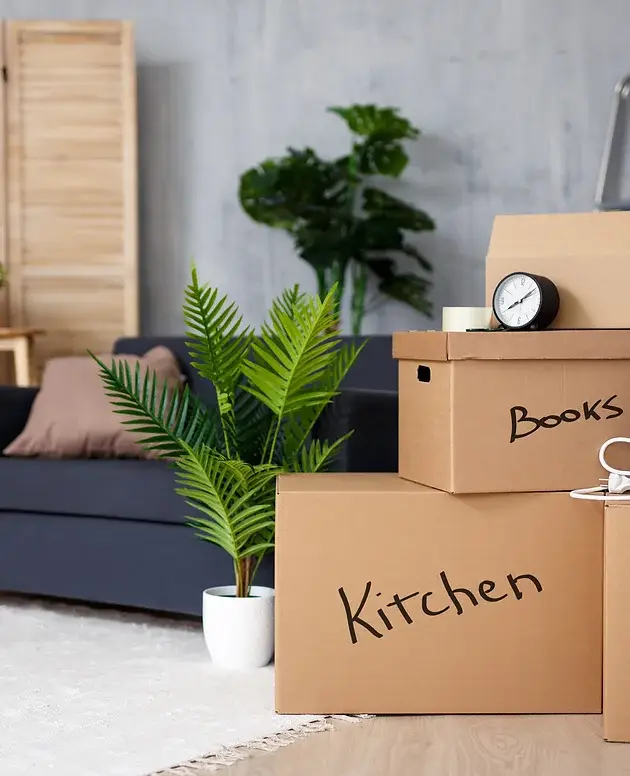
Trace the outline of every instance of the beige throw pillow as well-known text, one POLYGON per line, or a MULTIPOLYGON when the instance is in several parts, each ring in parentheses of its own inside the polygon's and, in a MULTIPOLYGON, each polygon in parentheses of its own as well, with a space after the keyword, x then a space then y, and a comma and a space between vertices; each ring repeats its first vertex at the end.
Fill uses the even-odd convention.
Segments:
MULTIPOLYGON (((104 458, 127 457, 141 458, 154 457, 136 442, 142 436, 134 433, 121 423, 125 416, 114 412, 100 377, 98 364, 90 356, 54 358, 45 365, 41 387, 35 399, 24 431, 3 451, 6 456, 36 456, 52 458, 76 458, 97 457, 104 458)), ((99 356, 100 360, 108 365, 115 361, 127 361, 133 374, 138 362, 142 373, 155 372, 159 396, 165 384, 170 391, 179 390, 183 379, 176 358, 166 347, 157 346, 141 357, 133 355, 99 356)))

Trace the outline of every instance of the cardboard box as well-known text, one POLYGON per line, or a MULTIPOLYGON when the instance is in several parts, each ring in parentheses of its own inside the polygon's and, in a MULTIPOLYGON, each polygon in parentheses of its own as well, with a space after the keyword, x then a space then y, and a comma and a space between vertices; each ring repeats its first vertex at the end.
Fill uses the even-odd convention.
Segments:
POLYGON ((538 215, 505 215, 496 217, 490 241, 486 265, 486 295, 488 307, 492 304, 492 296, 497 283, 511 272, 524 271, 545 276, 554 281, 560 292, 560 311, 552 327, 569 329, 588 328, 630 328, 630 308, 627 290, 630 286, 630 212, 592 212, 584 213, 538 215))
POLYGON ((608 741, 630 742, 630 532, 630 502, 613 502, 605 504, 604 587, 604 651, 603 674, 603 735, 608 741))
MULTIPOLYGON (((480 493, 571 490, 599 480, 602 471, 594 451, 611 436, 630 435, 630 331, 549 331, 537 332, 399 332, 394 335, 394 355, 399 361, 399 472, 402 477, 453 493, 480 493)), ((629 446, 611 448, 610 463, 630 470, 629 446)))
POLYGON ((278 482, 276 572, 276 708, 279 713, 334 714, 338 713, 415 714, 488 713, 599 713, 601 709, 603 502, 573 500, 566 494, 502 494, 455 496, 411 483, 391 474, 282 475, 278 482))

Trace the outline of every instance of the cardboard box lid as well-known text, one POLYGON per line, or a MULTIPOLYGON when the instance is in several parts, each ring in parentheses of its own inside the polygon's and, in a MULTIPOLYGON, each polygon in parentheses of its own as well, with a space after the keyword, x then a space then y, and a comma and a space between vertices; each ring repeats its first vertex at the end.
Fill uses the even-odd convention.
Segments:
POLYGON ((397 474, 387 473, 375 473, 370 475, 351 473, 311 473, 305 474, 291 473, 280 475, 277 479, 277 493, 326 493, 380 493, 384 492, 395 493, 417 493, 422 492, 440 494, 443 492, 402 479, 397 474))
POLYGON ((395 332, 393 336, 393 357, 399 360, 428 361, 493 360, 630 360, 630 329, 604 330, 584 330, 555 330, 520 332, 467 332, 411 331, 395 332))
POLYGON ((495 218, 486 260, 501 259, 516 259, 596 257, 608 257, 615 256, 627 258, 630 254, 630 212, 602 212, 532 215, 500 215, 495 218))

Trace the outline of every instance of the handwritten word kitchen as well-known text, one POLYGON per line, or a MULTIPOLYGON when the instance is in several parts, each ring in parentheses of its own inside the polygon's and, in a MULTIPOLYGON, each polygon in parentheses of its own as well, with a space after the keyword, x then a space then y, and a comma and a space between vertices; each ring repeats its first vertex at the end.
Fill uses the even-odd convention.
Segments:
POLYGON ((510 443, 529 436, 542 428, 548 429, 557 427, 563 423, 571 423, 581 420, 608 420, 616 418, 623 414, 623 409, 610 403, 618 397, 614 395, 605 400, 601 399, 594 402, 585 401, 579 409, 570 408, 563 411, 558 415, 552 414, 539 418, 529 416, 527 407, 521 406, 515 406, 510 409, 511 421, 511 430, 510 443))
POLYGON ((454 611, 458 616, 479 605, 481 601, 488 603, 496 603, 511 596, 520 601, 524 595, 523 589, 527 588, 539 594, 544 589, 538 578, 531 574, 507 575, 507 586, 497 589, 497 583, 491 580, 483 580, 478 584, 476 594, 464 587, 454 588, 443 570, 439 575, 443 592, 425 591, 416 591, 402 595, 398 592, 393 594, 390 601, 384 603, 380 600, 381 592, 372 593, 372 581, 366 582, 363 594, 357 606, 353 605, 343 587, 338 589, 346 619, 349 636, 353 645, 359 642, 359 632, 365 637, 382 638, 385 632, 390 631, 397 627, 413 625, 420 616, 436 617, 454 611))

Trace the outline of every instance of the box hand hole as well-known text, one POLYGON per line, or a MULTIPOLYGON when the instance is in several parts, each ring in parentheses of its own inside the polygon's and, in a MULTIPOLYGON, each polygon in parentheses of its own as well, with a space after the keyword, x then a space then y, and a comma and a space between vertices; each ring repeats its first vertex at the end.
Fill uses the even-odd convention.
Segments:
POLYGON ((417 368, 417 378, 419 382, 425 383, 429 383, 431 379, 431 372, 430 367, 423 365, 419 365, 417 368))

